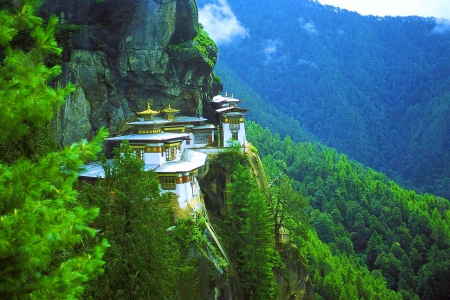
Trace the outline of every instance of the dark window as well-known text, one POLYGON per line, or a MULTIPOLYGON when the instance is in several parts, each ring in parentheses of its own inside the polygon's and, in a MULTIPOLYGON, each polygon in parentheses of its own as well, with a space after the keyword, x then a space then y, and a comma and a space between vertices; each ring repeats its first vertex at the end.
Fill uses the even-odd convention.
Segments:
POLYGON ((134 152, 136 156, 142 160, 143 162, 144 160, 144 150, 142 149, 133 149, 134 152))
POLYGON ((158 180, 160 180, 161 188, 164 190, 175 190, 176 188, 176 177, 162 177, 158 180))

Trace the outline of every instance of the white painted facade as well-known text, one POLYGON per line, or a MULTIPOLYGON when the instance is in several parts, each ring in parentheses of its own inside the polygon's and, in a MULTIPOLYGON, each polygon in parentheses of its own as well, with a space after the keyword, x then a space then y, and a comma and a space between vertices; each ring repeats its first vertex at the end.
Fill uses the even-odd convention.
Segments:
POLYGON ((230 123, 222 122, 222 131, 223 135, 224 147, 228 147, 229 146, 227 142, 231 140, 235 140, 239 142, 242 146, 246 144, 246 138, 245 127, 243 121, 238 124, 231 124, 231 126, 230 127, 230 123))
POLYGON ((151 144, 147 144, 146 147, 144 154, 144 164, 155 164, 160 165, 165 163, 166 162, 166 158, 164 152, 162 151, 164 144, 162 143, 153 143, 151 144))
MULTIPOLYGON (((237 108, 238 99, 228 97, 216 96, 212 103, 217 107, 222 107, 215 110, 218 115, 219 124, 216 126, 206 123, 206 119, 201 117, 174 116, 179 110, 169 107, 161 112, 165 112, 166 118, 156 117, 160 112, 151 110, 149 104, 146 110, 138 113, 143 118, 127 124, 135 126, 137 133, 109 138, 108 141, 117 142, 127 140, 136 155, 142 159, 145 165, 145 170, 154 170, 158 175, 161 194, 169 192, 177 195, 178 202, 180 210, 186 208, 191 202, 200 197, 200 188, 197 179, 197 171, 205 165, 207 154, 191 150, 193 148, 200 148, 209 149, 216 142, 218 147, 228 147, 227 141, 232 140, 238 141, 243 146, 246 142, 246 136, 243 115, 246 109, 237 108), (216 133, 218 140, 214 141, 216 133)), ((94 166, 90 166, 88 171, 80 174, 80 178, 89 179, 104 178, 105 176, 100 164, 94 166)))

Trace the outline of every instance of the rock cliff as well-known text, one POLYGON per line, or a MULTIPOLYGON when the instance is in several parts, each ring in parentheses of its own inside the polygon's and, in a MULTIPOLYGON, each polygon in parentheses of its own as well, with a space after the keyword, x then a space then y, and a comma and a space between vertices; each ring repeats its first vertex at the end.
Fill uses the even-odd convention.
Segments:
POLYGON ((62 59, 63 73, 56 84, 74 83, 76 89, 54 120, 54 137, 62 145, 67 145, 82 138, 89 137, 102 126, 108 126, 113 135, 126 130, 126 121, 134 120, 136 111, 144 110, 148 101, 154 109, 161 109, 169 104, 180 109, 182 115, 204 115, 213 117, 208 105, 204 105, 212 95, 221 92, 222 86, 212 72, 217 56, 217 46, 205 34, 198 22, 196 4, 194 0, 107 0, 103 2, 92 0, 77 1, 73 0, 46 0, 42 6, 41 15, 45 18, 52 14, 58 15, 61 21, 56 34, 63 51, 62 59))

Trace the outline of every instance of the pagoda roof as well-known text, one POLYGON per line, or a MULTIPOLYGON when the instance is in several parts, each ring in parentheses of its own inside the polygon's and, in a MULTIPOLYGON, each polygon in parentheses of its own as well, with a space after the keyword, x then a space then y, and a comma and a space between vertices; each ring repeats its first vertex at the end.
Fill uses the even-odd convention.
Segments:
MULTIPOLYGON (((84 165, 83 167, 85 170, 79 173, 79 178, 85 179, 88 178, 105 178, 105 173, 101 162, 97 161, 98 162, 92 162, 84 165)), ((145 164, 144 167, 144 171, 147 171, 154 170, 159 166, 156 164, 145 164)), ((112 167, 113 164, 113 159, 109 159, 105 162, 112 167)))
MULTIPOLYGON (((176 161, 167 162, 161 165, 153 164, 144 164, 144 171, 154 170, 158 173, 183 173, 192 171, 204 166, 207 158, 207 155, 203 153, 187 149, 185 149, 180 160, 176 161)), ((79 177, 83 179, 90 178, 105 178, 105 173, 101 163, 97 161, 84 165, 85 170, 79 174, 79 177)), ((109 159, 105 162, 112 167, 113 159, 109 159)))
POLYGON ((216 127, 214 125, 210 124, 204 124, 206 125, 201 125, 192 127, 193 130, 211 129, 216 129, 216 127))
POLYGON ((126 124, 133 125, 159 125, 172 124, 193 123, 200 123, 205 121, 208 119, 201 117, 177 116, 175 116, 174 120, 170 121, 164 118, 160 117, 155 117, 154 120, 141 120, 130 122, 126 124))
POLYGON ((124 141, 122 140, 137 141, 145 142, 154 141, 160 141, 162 142, 176 140, 181 140, 185 139, 190 135, 186 133, 180 133, 160 132, 162 133, 144 134, 133 134, 121 136, 106 139, 109 141, 124 141))
POLYGON ((170 122, 173 123, 181 123, 198 122, 203 122, 207 120, 206 118, 200 117, 181 116, 180 116, 175 116, 174 120, 170 122))
POLYGON ((133 125, 163 125, 169 123, 170 123, 170 121, 164 118, 160 117, 156 117, 152 120, 141 120, 130 122, 129 122, 126 124, 133 125))
POLYGON ((243 113, 248 111, 248 109, 242 108, 235 106, 231 106, 229 107, 225 107, 214 110, 218 113, 236 112, 240 112, 243 113))
POLYGON ((241 102, 242 100, 232 97, 225 96, 219 95, 217 95, 212 98, 211 102, 215 104, 230 103, 232 103, 241 102))
POLYGON ((206 160, 208 155, 199 152, 186 149, 183 153, 181 159, 178 161, 174 161, 168 162, 162 165, 155 169, 156 173, 176 173, 189 172, 197 169, 205 165, 206 160))

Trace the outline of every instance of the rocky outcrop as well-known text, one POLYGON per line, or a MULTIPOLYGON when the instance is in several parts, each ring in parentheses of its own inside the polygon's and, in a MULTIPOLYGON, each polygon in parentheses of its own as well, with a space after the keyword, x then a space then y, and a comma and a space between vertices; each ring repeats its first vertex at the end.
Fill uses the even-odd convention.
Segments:
MULTIPOLYGON (((232 180, 232 174, 234 169, 238 163, 250 165, 250 170, 255 178, 261 191, 266 193, 268 184, 262 163, 258 155, 249 151, 244 155, 238 152, 228 151, 219 153, 210 156, 208 161, 209 167, 208 172, 199 182, 204 199, 205 206, 209 214, 214 217, 216 221, 216 225, 224 220, 230 211, 229 199, 227 199, 226 187, 232 180)), ((279 294, 277 299, 289 300, 310 299, 315 299, 314 292, 306 260, 300 253, 294 242, 290 241, 286 234, 281 244, 276 248, 285 267, 274 268, 273 272, 275 280, 278 286, 278 290, 279 294)), ((229 281, 226 282, 224 291, 229 293, 231 284, 239 283, 239 279, 237 282, 229 281)), ((220 232, 224 233, 227 229, 222 228, 220 232)), ((242 299, 234 297, 229 299, 242 299)), ((228 253, 232 253, 230 248, 228 253)))
POLYGON ((315 296, 311 280, 305 259, 301 257, 296 247, 291 244, 287 243, 280 252, 280 256, 286 267, 285 269, 277 269, 273 271, 280 290, 280 299, 294 300, 307 299, 315 299, 315 296))
POLYGON ((40 13, 46 19, 51 13, 59 16, 61 21, 56 34, 63 51, 62 61, 63 73, 56 84, 64 85, 72 82, 77 90, 69 97, 54 121, 54 136, 61 145, 66 145, 85 137, 89 137, 102 126, 107 126, 113 135, 124 132, 127 128, 126 122, 135 119, 137 111, 144 110, 148 101, 154 109, 162 109, 170 103, 174 107, 181 109, 180 115, 198 115, 202 113, 213 117, 206 104, 213 94, 220 93, 221 83, 214 81, 212 71, 217 55, 217 49, 213 42, 204 44, 203 39, 196 38, 202 31, 198 23, 196 4, 194 0, 107 0, 103 2, 92 0, 77 1, 73 0, 50 0, 44 2, 40 13))

